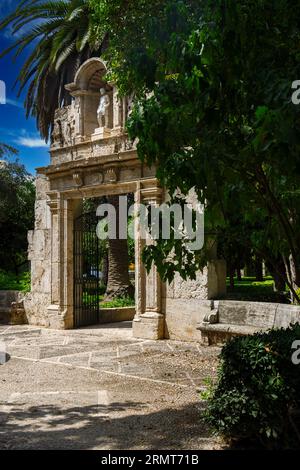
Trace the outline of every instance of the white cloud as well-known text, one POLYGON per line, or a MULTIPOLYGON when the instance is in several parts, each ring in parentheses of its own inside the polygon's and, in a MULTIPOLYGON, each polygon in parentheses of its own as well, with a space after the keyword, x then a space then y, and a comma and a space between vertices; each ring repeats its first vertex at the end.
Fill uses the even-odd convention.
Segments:
POLYGON ((33 137, 19 137, 16 141, 15 139, 15 144, 25 147, 32 148, 46 148, 49 146, 42 139, 33 137))
POLYGON ((17 145, 30 148, 49 148, 49 145, 45 143, 45 141, 40 138, 38 133, 34 132, 29 132, 24 128, 12 129, 14 128, 6 128, 0 127, 0 134, 5 135, 10 137, 10 143, 13 145, 17 145))
POLYGON ((13 99, 7 98, 6 100, 6 104, 23 109, 23 105, 20 101, 19 103, 18 101, 13 99))

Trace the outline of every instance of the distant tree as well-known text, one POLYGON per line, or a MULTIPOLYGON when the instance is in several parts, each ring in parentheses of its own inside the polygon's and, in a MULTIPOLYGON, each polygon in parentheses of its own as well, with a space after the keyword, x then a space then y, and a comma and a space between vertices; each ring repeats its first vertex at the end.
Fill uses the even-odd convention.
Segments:
MULTIPOLYGON (((18 33, 26 23, 26 30, 16 42, 0 54, 0 58, 14 49, 17 57, 29 46, 32 48, 20 71, 17 81, 20 93, 27 88, 27 94, 25 104, 27 114, 37 118, 37 126, 43 138, 48 139, 50 135, 54 119, 55 109, 71 103, 71 95, 65 90, 65 85, 73 81, 75 73, 84 61, 91 57, 99 55, 105 47, 106 39, 106 33, 100 40, 94 33, 92 15, 93 11, 90 6, 88 0, 24 0, 20 1, 14 12, 0 22, 0 31, 12 24, 12 35, 18 33)), ((110 255, 111 259, 108 276, 110 297, 119 296, 121 279, 124 283, 122 292, 128 291, 128 295, 133 293, 133 288, 128 276, 128 253, 126 240, 115 240, 110 243, 110 255)))
MULTIPOLYGON (((18 276, 20 268, 27 262, 27 250, 28 246, 27 239, 27 231, 34 228, 34 213, 35 187, 32 176, 26 170, 15 158, 12 162, 8 157, 0 162, 0 261, 0 268, 8 271, 12 271, 18 276)), ((12 148, 2 144, 0 146, 2 157, 6 151, 17 153, 12 148)))

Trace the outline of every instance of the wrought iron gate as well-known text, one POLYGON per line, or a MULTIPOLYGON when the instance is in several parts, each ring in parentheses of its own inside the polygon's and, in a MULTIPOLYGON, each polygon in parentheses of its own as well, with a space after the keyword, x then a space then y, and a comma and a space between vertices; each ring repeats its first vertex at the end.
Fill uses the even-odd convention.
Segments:
POLYGON ((74 220, 74 247, 73 251, 74 273, 74 326, 77 327, 91 325, 99 322, 99 264, 100 260, 99 253, 99 240, 96 233, 96 228, 98 220, 94 211, 89 213, 85 213, 74 220))

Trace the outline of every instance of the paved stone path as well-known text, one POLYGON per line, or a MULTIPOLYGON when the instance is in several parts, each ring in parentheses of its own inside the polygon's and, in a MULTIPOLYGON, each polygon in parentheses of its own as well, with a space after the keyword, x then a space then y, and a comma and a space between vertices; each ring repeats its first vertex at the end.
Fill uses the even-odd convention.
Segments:
POLYGON ((219 445, 201 419, 205 405, 199 398, 199 391, 205 387, 206 379, 216 375, 218 348, 204 348, 195 343, 172 341, 153 341, 132 339, 131 325, 128 321, 119 324, 65 331, 57 331, 25 326, 0 326, 0 351, 6 349, 8 361, 0 367, 0 449, 214 449, 219 445))

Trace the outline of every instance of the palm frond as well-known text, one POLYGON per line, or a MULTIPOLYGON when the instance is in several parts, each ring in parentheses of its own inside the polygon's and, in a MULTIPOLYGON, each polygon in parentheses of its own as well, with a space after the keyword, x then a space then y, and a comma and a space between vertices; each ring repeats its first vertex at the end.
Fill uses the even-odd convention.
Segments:
POLYGON ((18 86, 18 96, 27 88, 25 103, 26 115, 36 117, 37 125, 42 137, 48 140, 53 124, 55 109, 70 102, 70 97, 65 88, 66 83, 71 82, 74 78, 75 73, 83 62, 92 56, 100 55, 102 44, 95 41, 91 24, 91 14, 88 0, 21 0, 13 13, 0 21, 0 31, 9 26, 12 28, 12 34, 19 34, 26 25, 26 32, 4 51, 0 54, 0 58, 13 51, 16 59, 28 48, 32 48, 21 69, 17 79, 18 86))

